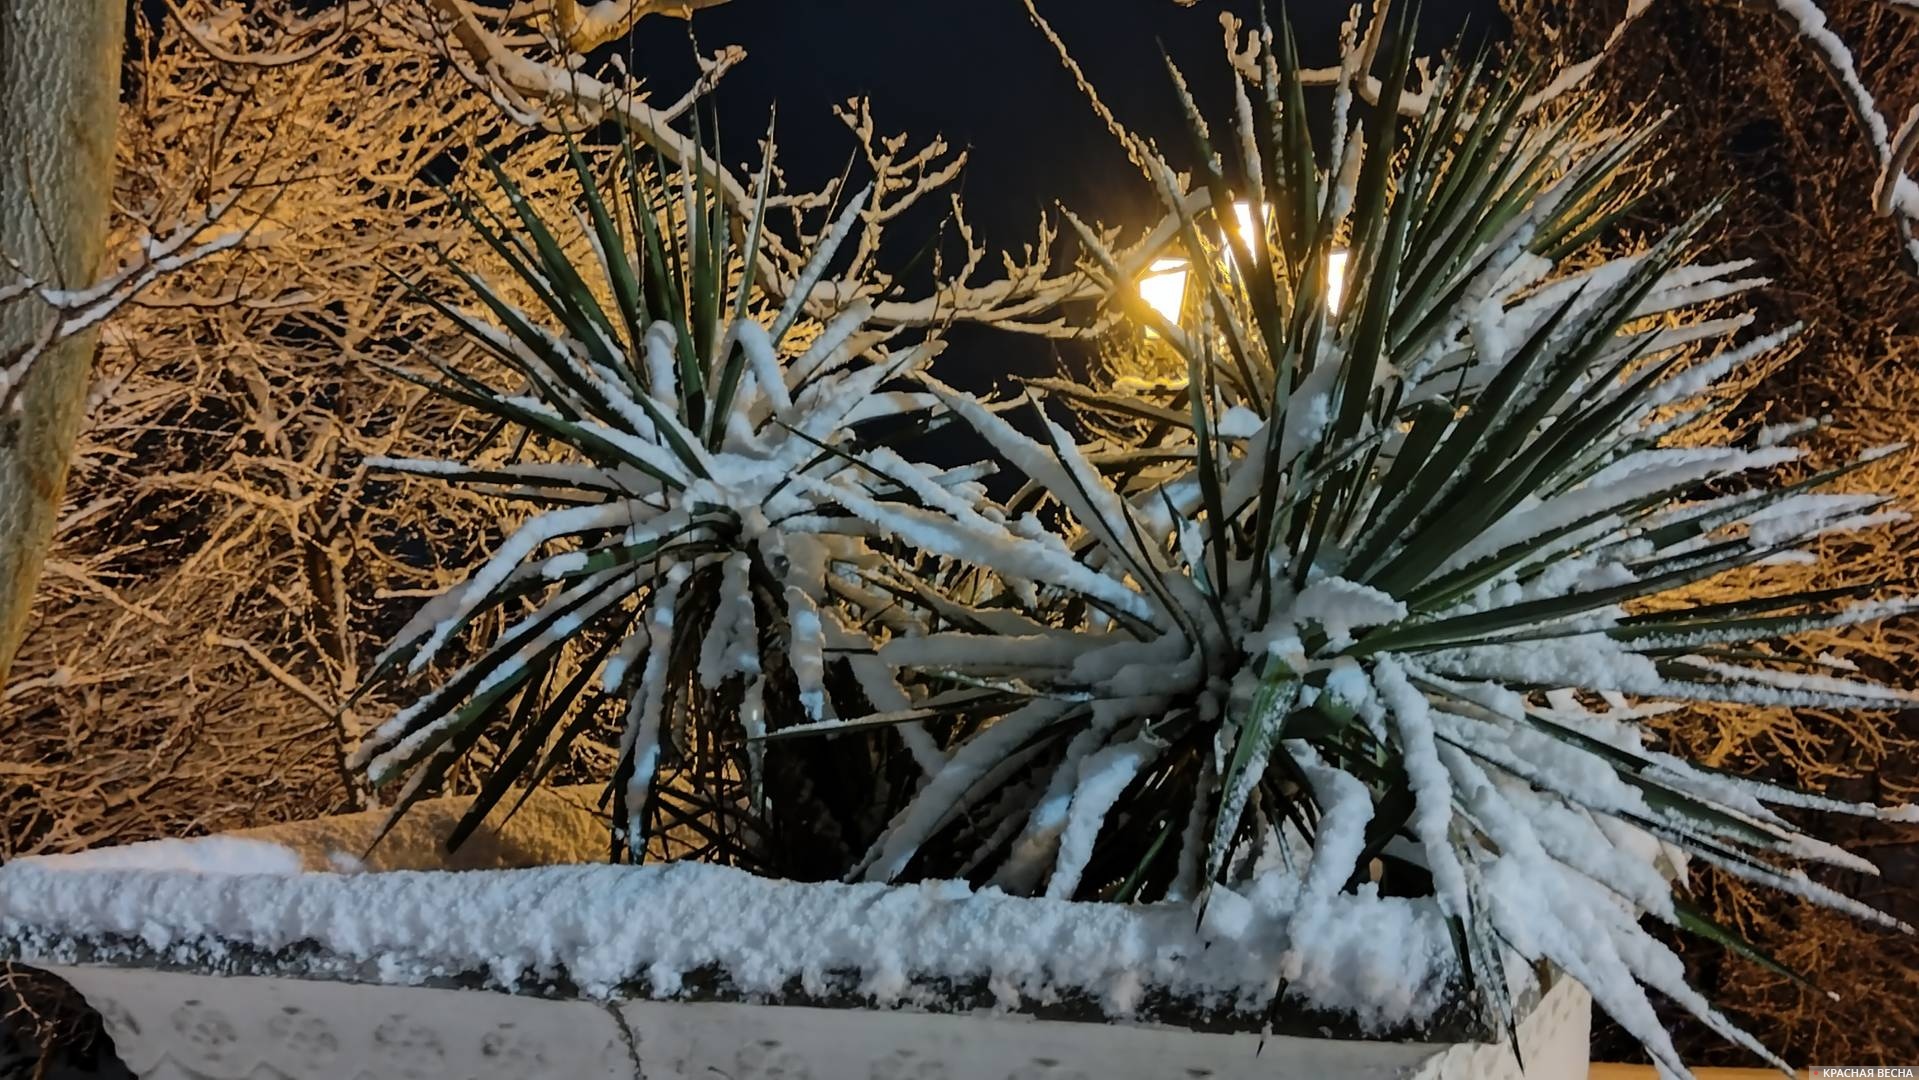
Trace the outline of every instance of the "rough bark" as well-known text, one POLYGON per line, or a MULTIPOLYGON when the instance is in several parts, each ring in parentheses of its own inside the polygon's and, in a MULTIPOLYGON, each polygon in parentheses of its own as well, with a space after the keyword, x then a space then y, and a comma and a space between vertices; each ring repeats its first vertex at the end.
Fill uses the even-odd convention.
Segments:
MULTIPOLYGON (((28 277, 76 288, 90 284, 101 267, 112 182, 125 0, 0 0, 0 248, 28 277)), ((0 416, 0 687, 24 634, 34 590, 59 509, 67 467, 84 406, 95 335, 84 332, 62 341, 33 366, 14 410, 0 416)), ((0 304, 0 357, 16 356, 46 330, 52 312, 35 297, 0 304)))

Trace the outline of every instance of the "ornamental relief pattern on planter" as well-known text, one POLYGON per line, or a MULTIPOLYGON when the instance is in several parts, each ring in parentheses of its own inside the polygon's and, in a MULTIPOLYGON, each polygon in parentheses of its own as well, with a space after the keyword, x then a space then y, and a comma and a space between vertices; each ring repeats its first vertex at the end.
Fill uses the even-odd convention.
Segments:
POLYGON ((1590 1001, 1574 983, 1557 985, 1520 1025, 1529 1072, 1522 1074, 1504 1046, 1439 1046, 1272 1037, 1261 1050, 1256 1035, 1211 1035, 1167 1028, 1037 1021, 1019 1017, 708 1003, 556 1001, 485 991, 380 986, 274 977, 218 977, 127 968, 56 968, 100 1010, 122 1058, 144 1080, 792 1080, 1275 1080, 1540 1080, 1584 1077, 1590 1001))
POLYGON ((144 1080, 480 1080, 622 1077, 634 1075, 620 1029, 605 1009, 493 993, 406 989, 259 977, 221 978, 125 969, 89 968, 60 970, 99 1009, 122 1060, 144 1080))

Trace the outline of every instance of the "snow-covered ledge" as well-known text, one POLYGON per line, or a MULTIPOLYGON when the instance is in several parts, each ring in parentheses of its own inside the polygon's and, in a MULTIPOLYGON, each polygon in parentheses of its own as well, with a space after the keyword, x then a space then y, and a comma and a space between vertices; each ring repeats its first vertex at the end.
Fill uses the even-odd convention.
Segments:
MULTIPOLYGON (((1396 941, 1348 923, 1345 940, 1303 968, 1293 956, 1288 1000, 1261 1044, 1275 972, 1288 960, 1261 943, 1281 941, 1278 893, 1256 889, 1201 926, 1186 905, 1118 906, 1019 898, 948 882, 903 886, 780 883, 719 867, 566 865, 500 870, 393 869, 429 863, 431 845, 403 836, 371 866, 340 855, 363 846, 371 819, 347 818, 269 834, 147 845, 0 867, 0 956, 47 967, 71 982, 101 1010, 124 1060, 147 1080, 183 1078, 602 1077, 863 1080, 1076 1080, 1081 1077, 1488 1080, 1522 1076, 1508 1047, 1479 1044, 1468 1012, 1457 1005, 1417 904, 1379 899, 1396 941)), ((1539 996, 1519 1029, 1528 1078, 1584 1078, 1590 1002, 1577 985, 1561 980, 1539 996)), ((544 797, 508 830, 481 839, 497 862, 583 858, 597 847, 589 811, 560 797, 544 797)), ((413 837, 435 836, 456 805, 411 821, 413 837)))

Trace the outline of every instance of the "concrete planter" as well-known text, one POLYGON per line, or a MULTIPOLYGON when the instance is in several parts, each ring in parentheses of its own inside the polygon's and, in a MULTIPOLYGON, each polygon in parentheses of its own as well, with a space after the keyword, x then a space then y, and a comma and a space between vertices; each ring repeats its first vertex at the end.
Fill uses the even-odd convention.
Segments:
MULTIPOLYGON (((986 988, 942 980, 908 1007, 876 1008, 858 998, 853 977, 772 995, 738 993, 719 978, 688 977, 676 996, 653 1000, 641 984, 589 999, 561 980, 504 987, 481 970, 410 973, 401 986, 377 960, 342 955, 310 941, 272 950, 212 936, 193 942, 144 943, 138 934, 41 933, 17 904, 0 956, 42 966, 71 982, 102 1014, 124 1061, 145 1080, 384 1080, 388 1078, 640 1080, 1196 1080, 1344 1078, 1355 1080, 1583 1080, 1587 1073, 1590 999, 1577 984, 1558 979, 1534 999, 1519 1029, 1525 1073, 1508 1046, 1471 1041, 1470 1025, 1456 1019, 1399 1039, 1342 1038, 1337 1017, 1289 1017, 1268 1037, 1248 1028, 1258 1020, 1209 1013, 1166 993, 1135 1022, 1108 1022, 1068 994, 1046 1004, 997 1005, 986 988)), ((598 839, 588 820, 575 829, 565 802, 549 802, 529 823, 537 840, 501 833, 485 841, 496 863, 555 858, 554 834, 598 839)), ((370 821, 345 818, 292 837, 308 863, 325 863, 324 849, 358 837, 370 821)), ((430 846, 401 841, 383 856, 392 865, 419 865, 430 846)), ((8 877, 0 871, 0 925, 9 925, 8 877)), ((417 817, 413 827, 430 836, 437 822, 432 812, 417 817)))
POLYGON ((273 975, 224 977, 194 972, 62 964, 51 969, 74 984, 103 1014, 124 1060, 144 1080, 354 1080, 379 1078, 645 1080, 1160 1080, 1282 1080, 1336 1077, 1349 1080, 1584 1080, 1590 1003, 1578 985, 1563 981, 1545 995, 1520 1027, 1525 1073, 1504 1045, 1391 1043, 1279 1036, 1209 1033, 1159 1027, 1044 1020, 1014 1015, 946 1014, 740 1003, 552 1000, 471 990, 370 985, 273 975))

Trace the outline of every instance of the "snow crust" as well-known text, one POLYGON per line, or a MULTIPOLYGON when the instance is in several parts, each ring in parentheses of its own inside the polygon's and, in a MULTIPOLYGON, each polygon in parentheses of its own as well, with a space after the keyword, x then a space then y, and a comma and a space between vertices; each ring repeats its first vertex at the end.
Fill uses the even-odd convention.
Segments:
POLYGON ((164 839, 55 856, 30 857, 19 861, 21 865, 49 866, 65 870, 122 870, 177 871, 213 875, 236 874, 293 874, 303 870, 302 854, 287 846, 273 841, 237 836, 217 836, 192 839, 164 839))
POLYGON ((0 868, 0 933, 29 958, 54 958, 75 939, 125 938, 181 960, 214 960, 241 947, 271 952, 310 942, 341 967, 370 966, 380 982, 403 985, 478 971, 504 990, 564 976, 590 998, 639 993, 668 998, 682 992, 691 973, 718 969, 748 996, 834 989, 840 976, 857 975, 859 993, 880 1005, 939 1005, 936 981, 984 979, 1001 1008, 1089 994, 1115 1019, 1136 1016, 1142 986, 1162 989, 1204 1006, 1255 1012, 1271 1001, 1285 954, 1289 1000, 1353 1015, 1366 1031, 1423 1024, 1448 1000, 1455 972, 1447 929, 1433 902, 1348 894, 1319 897, 1311 937, 1288 942, 1285 927, 1299 882, 1282 872, 1267 873, 1215 905, 1203 926, 1188 904, 1118 905, 1017 897, 955 881, 908 885, 783 883, 712 865, 578 866, 474 872, 292 873, 262 845, 194 842, 17 862, 0 868))

